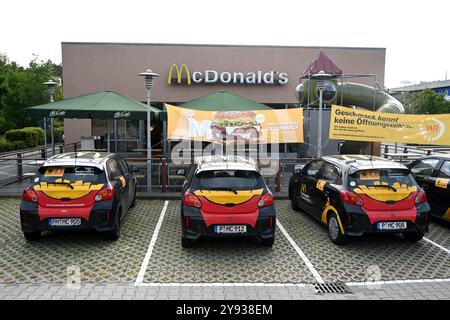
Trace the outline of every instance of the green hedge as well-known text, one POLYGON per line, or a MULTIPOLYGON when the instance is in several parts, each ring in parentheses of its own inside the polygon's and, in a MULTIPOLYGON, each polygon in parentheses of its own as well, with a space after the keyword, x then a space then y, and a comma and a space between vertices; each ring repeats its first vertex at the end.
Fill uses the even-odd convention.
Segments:
POLYGON ((5 137, 8 141, 13 142, 20 141, 24 143, 27 148, 35 147, 44 143, 44 132, 42 128, 36 127, 26 127, 22 129, 15 129, 9 130, 5 133, 5 137))
MULTIPOLYGON (((54 135, 55 143, 62 142, 63 142, 62 135, 63 137, 64 131, 64 127, 54 127, 54 135)), ((51 129, 48 129, 47 132, 47 141, 49 145, 51 142, 51 129)))
POLYGON ((16 148, 15 144, 13 142, 2 140, 0 140, 0 152, 4 152, 11 151, 15 150, 16 148))
POLYGON ((15 147, 14 151, 15 150, 24 149, 26 148, 26 145, 24 141, 14 141, 13 143, 15 147))

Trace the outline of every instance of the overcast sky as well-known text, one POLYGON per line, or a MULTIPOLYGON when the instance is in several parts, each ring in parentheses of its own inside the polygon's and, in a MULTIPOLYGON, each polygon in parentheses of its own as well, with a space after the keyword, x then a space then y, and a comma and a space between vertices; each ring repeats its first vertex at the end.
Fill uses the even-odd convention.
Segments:
POLYGON ((226 0, 143 1, 93 0, 64 1, 50 0, 2 0, 0 7, 0 52, 22 65, 26 65, 36 53, 41 58, 61 62, 61 41, 106 42, 182 43, 315 46, 354 46, 386 48, 386 87, 398 86, 402 81, 429 81, 445 79, 446 72, 450 75, 450 0, 409 1, 397 0, 326 0, 304 1, 226 0))

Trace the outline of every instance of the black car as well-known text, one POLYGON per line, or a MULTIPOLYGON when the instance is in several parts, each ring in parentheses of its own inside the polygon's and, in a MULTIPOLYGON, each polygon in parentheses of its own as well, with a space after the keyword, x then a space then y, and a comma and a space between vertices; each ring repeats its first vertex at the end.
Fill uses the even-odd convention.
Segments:
POLYGON ((348 236, 360 236, 367 233, 378 233, 387 232, 402 233, 407 240, 414 241, 419 241, 428 230, 430 209, 425 193, 418 185, 408 169, 403 165, 377 157, 361 155, 336 155, 314 160, 303 166, 297 166, 289 182, 289 195, 293 209, 297 210, 302 209, 328 226, 328 230, 331 241, 336 244, 343 244, 348 236))
POLYGON ((201 157, 191 166, 182 189, 181 212, 182 239, 182 247, 192 246, 196 240, 202 237, 257 237, 261 239, 264 246, 273 246, 275 237, 276 217, 274 199, 258 169, 253 161, 241 158, 215 156, 211 157, 201 157))
POLYGON ((408 166, 419 185, 424 189, 427 194, 429 204, 430 204, 432 217, 433 216, 449 221, 450 221, 450 155, 436 155, 432 156, 428 156, 412 162, 408 166))
POLYGON ((27 240, 38 240, 43 230, 69 230, 92 229, 106 233, 110 239, 117 240, 120 235, 121 221, 127 213, 129 208, 134 206, 136 201, 136 187, 137 183, 134 173, 138 168, 129 165, 121 156, 114 154, 91 152, 73 152, 58 155, 51 157, 39 168, 30 185, 24 190, 20 209, 20 218, 23 234, 27 240))

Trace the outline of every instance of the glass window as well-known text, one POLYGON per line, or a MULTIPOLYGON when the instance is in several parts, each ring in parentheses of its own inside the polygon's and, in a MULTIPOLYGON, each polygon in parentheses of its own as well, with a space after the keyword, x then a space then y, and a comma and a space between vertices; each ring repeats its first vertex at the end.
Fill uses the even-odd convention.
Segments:
POLYGON ((129 172, 127 163, 126 162, 122 157, 119 161, 119 164, 123 173, 127 173, 129 172))
POLYGON ((421 175, 431 175, 434 168, 437 164, 439 161, 439 159, 424 159, 419 161, 411 168, 411 172, 414 174, 421 175))
POLYGON ((93 184, 106 183, 105 172, 95 167, 85 166, 75 166, 71 167, 55 166, 49 167, 41 167, 38 171, 39 182, 55 183, 56 181, 73 183, 77 181, 81 181, 84 183, 89 183, 93 184))
POLYGON ((438 174, 438 177, 443 178, 450 178, 450 161, 444 161, 444 162, 438 174))
POLYGON ((361 170, 354 173, 349 176, 349 184, 352 189, 357 188, 360 186, 376 186, 380 188, 384 187, 389 188, 396 188, 392 186, 400 186, 404 185, 409 186, 417 186, 417 184, 412 176, 408 170, 402 169, 373 169, 369 170, 361 170))
POLYGON ((313 162, 308 166, 306 174, 311 177, 316 177, 322 165, 323 161, 322 160, 318 160, 313 162))
POLYGON ((210 170, 206 171, 199 172, 194 178, 193 183, 193 189, 212 190, 221 190, 225 189, 242 190, 251 190, 264 188, 265 184, 261 175, 257 171, 243 170, 210 170))
POLYGON ((115 179, 119 177, 122 173, 121 170, 118 165, 117 161, 113 159, 112 159, 108 161, 107 165, 109 173, 111 179, 115 179))
POLYGON ((322 170, 319 176, 319 179, 322 179, 330 182, 334 182, 337 180, 339 176, 339 172, 335 165, 326 162, 324 165, 322 170))

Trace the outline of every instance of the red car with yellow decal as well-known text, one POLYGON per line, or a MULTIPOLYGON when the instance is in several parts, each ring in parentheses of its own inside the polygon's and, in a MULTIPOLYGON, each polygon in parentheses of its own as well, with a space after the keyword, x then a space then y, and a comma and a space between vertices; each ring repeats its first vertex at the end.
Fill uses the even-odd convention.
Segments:
POLYGON ((336 155, 314 160, 305 165, 296 167, 289 183, 289 195, 293 209, 298 210, 302 209, 328 226, 328 230, 331 241, 336 244, 343 244, 348 236, 360 236, 367 233, 401 233, 408 241, 419 241, 428 232, 430 209, 425 192, 419 186, 407 167, 401 164, 377 157, 362 155, 336 155))
POLYGON ((110 239, 116 240, 120 237, 121 222, 130 207, 135 206, 136 196, 136 179, 133 174, 137 169, 133 166, 129 166, 120 155, 92 152, 78 152, 57 155, 47 160, 37 172, 30 185, 24 190, 20 210, 21 227, 26 240, 38 240, 41 236, 41 232, 47 230, 69 230, 92 229, 106 233, 110 239))
POLYGON ((259 170, 252 160, 236 157, 229 157, 213 156, 196 159, 196 163, 191 166, 182 189, 181 214, 182 236, 182 247, 190 247, 195 241, 201 237, 255 236, 261 239, 264 246, 272 246, 274 242, 276 219, 276 215, 273 197, 264 180, 259 170))

